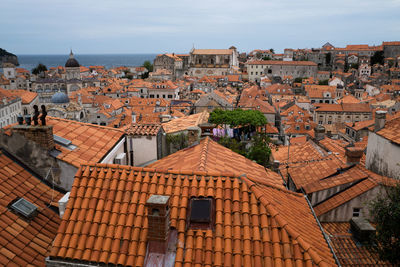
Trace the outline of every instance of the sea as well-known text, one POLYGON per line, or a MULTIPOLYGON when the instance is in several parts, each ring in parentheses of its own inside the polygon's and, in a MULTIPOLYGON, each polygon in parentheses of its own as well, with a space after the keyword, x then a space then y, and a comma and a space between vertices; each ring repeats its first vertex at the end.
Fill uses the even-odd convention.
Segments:
MULTIPOLYGON (((107 69, 115 67, 124 66, 142 66, 144 62, 148 60, 152 63, 155 58, 158 54, 97 54, 99 55, 91 54, 75 54, 74 56, 81 66, 89 66, 98 65, 105 66, 107 69)), ((34 68, 40 63, 44 64, 47 68, 60 66, 64 66, 69 57, 69 55, 62 54, 64 55, 17 55, 18 59, 20 65, 18 67, 26 69, 30 71, 34 68)))

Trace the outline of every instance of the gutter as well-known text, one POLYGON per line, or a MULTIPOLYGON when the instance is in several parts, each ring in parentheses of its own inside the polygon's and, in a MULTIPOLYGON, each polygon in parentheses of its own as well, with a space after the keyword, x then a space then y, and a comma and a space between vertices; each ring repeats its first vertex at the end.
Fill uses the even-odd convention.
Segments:
POLYGON ((336 263, 339 267, 341 267, 341 265, 334 251, 332 246, 331 245, 329 237, 325 232, 318 218, 315 213, 313 208, 306 194, 305 194, 303 189, 302 188, 302 193, 303 193, 306 200, 315 219, 330 249, 332 253, 336 263))

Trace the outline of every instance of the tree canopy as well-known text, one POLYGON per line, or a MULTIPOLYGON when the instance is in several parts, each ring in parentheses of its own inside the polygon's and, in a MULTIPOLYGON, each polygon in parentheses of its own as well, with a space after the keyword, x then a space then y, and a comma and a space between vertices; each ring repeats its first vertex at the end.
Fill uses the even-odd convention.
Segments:
POLYGON ((391 187, 386 189, 387 195, 380 195, 370 203, 370 213, 376 224, 376 233, 375 240, 376 246, 374 246, 381 260, 386 260, 397 266, 400 266, 400 204, 400 186, 398 185, 395 187, 391 187))
POLYGON ((32 74, 37 75, 46 71, 47 71, 47 67, 44 64, 40 63, 33 69, 32 70, 32 74))
POLYGON ((241 126, 261 126, 266 125, 267 121, 264 115, 260 111, 256 110, 244 110, 240 109, 230 110, 225 110, 217 109, 210 113, 209 122, 214 124, 221 125, 225 124, 232 127, 241 126))
POLYGON ((150 61, 146 60, 145 62, 144 60, 143 66, 150 72, 154 71, 153 70, 153 65, 150 61))

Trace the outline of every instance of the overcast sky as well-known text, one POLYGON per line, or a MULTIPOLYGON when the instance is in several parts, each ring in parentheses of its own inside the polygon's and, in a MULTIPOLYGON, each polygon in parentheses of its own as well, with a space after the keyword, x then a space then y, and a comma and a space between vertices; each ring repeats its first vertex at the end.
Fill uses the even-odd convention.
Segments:
POLYGON ((283 0, 146 0, 71 0, 67 1, 51 0, 2 0, 0 10, 0 47, 16 54, 67 54, 71 46, 76 54, 189 52, 193 45, 197 48, 228 48, 233 44, 240 51, 248 52, 254 49, 266 49, 273 48, 279 53, 285 48, 303 48, 320 47, 327 41, 338 47, 348 44, 379 44, 383 41, 391 41, 400 40, 400 0, 343 0, 329 1, 313 0, 305 1, 283 0))

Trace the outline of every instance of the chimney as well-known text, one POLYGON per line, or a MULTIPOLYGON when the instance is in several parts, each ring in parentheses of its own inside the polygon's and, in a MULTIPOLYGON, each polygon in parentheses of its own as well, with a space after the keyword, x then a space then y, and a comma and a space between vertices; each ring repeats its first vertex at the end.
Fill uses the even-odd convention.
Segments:
POLYGON ((132 123, 136 123, 136 113, 132 111, 131 115, 132 117, 132 123))
POLYGON ((278 160, 274 160, 271 167, 272 171, 277 172, 279 171, 280 161, 278 160))
POLYGON ((65 212, 66 207, 69 199, 70 192, 68 192, 58 201, 59 205, 59 212, 60 218, 62 218, 65 212))
POLYGON ((350 221, 350 226, 351 232, 352 232, 355 239, 362 243, 369 243, 372 239, 372 238, 375 234, 376 230, 367 220, 361 217, 353 217, 350 221))
POLYGON ((364 149, 360 147, 350 146, 345 148, 346 164, 349 165, 359 164, 364 152, 364 149))
POLYGON ((193 126, 187 128, 188 134, 187 132, 188 140, 188 146, 191 146, 195 144, 199 139, 199 134, 201 130, 199 127, 193 126))
POLYGON ((374 132, 376 132, 380 130, 385 126, 386 116, 387 111, 381 110, 379 110, 375 112, 375 119, 374 132))
POLYGON ((314 129, 315 140, 318 142, 324 139, 325 137, 325 127, 321 125, 317 125, 314 129))
POLYGON ((53 126, 49 125, 41 126, 25 125, 16 125, 12 127, 12 131, 13 133, 17 133, 23 136, 27 139, 28 139, 37 143, 48 150, 50 150, 54 149, 54 147, 53 126))
POLYGON ((148 218, 148 233, 147 237, 148 241, 148 249, 160 250, 159 252, 163 254, 166 252, 168 235, 169 235, 169 226, 170 222, 169 213, 169 201, 170 197, 163 195, 151 195, 146 203, 148 218))
POLYGON ((210 137, 214 136, 213 135, 213 130, 216 126, 215 124, 209 123, 203 123, 198 125, 201 129, 201 138, 209 136, 210 137))

